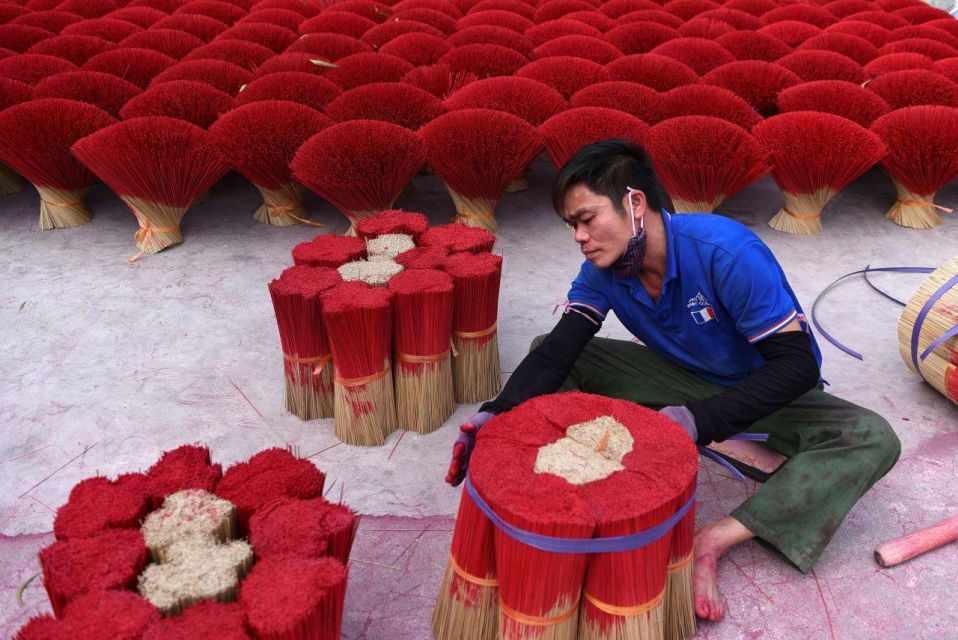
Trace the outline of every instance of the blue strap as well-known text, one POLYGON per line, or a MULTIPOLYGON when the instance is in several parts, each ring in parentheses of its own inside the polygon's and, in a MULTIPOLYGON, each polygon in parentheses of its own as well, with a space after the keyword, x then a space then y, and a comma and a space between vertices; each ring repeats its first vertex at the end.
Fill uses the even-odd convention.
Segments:
POLYGON ((955 275, 942 285, 925 303, 917 315, 911 335, 911 359, 915 369, 924 380, 928 381, 924 377, 919 366, 919 360, 925 360, 931 352, 958 332, 958 325, 954 326, 930 344, 919 356, 918 351, 920 333, 924 322, 936 302, 956 284, 958 284, 958 275, 955 275))
POLYGON ((468 474, 464 482, 466 491, 475 504, 498 529, 514 540, 542 551, 565 554, 594 554, 632 551, 646 546, 658 540, 671 531, 693 506, 695 501, 695 491, 690 497, 671 517, 659 524, 639 532, 627 535, 585 539, 563 538, 539 534, 516 527, 504 521, 479 494, 471 482, 471 478, 468 474))

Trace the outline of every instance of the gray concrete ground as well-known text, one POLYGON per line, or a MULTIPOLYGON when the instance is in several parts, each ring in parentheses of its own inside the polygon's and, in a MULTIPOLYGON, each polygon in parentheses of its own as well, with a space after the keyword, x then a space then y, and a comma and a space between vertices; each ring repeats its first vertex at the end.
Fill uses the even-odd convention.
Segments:
MULTIPOLYGON (((282 411, 282 361, 266 283, 288 264, 290 247, 317 233, 308 227, 273 228, 252 221, 258 195, 241 177, 232 174, 214 188, 211 199, 186 214, 185 244, 130 265, 135 219, 115 196, 100 185, 89 196, 94 222, 79 229, 39 232, 36 227, 38 200, 33 190, 0 199, 0 547, 0 635, 7 637, 32 614, 49 608, 38 578, 23 591, 23 604, 15 603, 15 591, 37 568, 36 551, 50 540, 53 513, 77 481, 96 473, 111 475, 147 467, 165 450, 193 440, 209 443, 217 460, 230 464, 268 446, 291 444, 327 472, 331 493, 365 516, 353 555, 344 638, 429 638, 428 619, 441 576, 460 493, 442 482, 457 424, 476 408, 463 405, 441 430, 427 436, 397 432, 379 449, 338 445, 328 420, 304 423, 282 411)), ((861 363, 824 344, 824 373, 834 393, 883 413, 903 440, 902 460, 854 509, 811 575, 803 576, 751 542, 734 551, 721 567, 720 582, 729 607, 726 621, 701 627, 698 638, 958 638, 954 585, 958 576, 958 546, 946 547, 892 570, 879 569, 871 557, 875 545, 958 512, 958 493, 954 485, 958 453, 955 407, 907 372, 898 354, 896 331, 899 309, 856 279, 837 288, 819 308, 828 328, 866 356, 861 363)), ((772 247, 807 311, 817 293, 837 276, 865 265, 938 265, 956 252, 953 218, 931 232, 901 229, 882 217, 895 195, 890 181, 875 170, 847 189, 826 209, 824 234, 803 238, 773 232, 765 224, 781 200, 769 178, 731 199, 720 211, 753 228, 772 247)), ((502 225, 496 250, 505 257, 498 332, 505 376, 514 369, 532 338, 553 326, 552 306, 562 299, 582 260, 568 230, 548 208, 552 167, 536 163, 528 191, 505 196, 498 211, 502 225)), ((742 487, 709 461, 701 465, 699 519, 702 524, 727 513, 755 486, 742 487)), ((435 176, 417 177, 418 194, 399 201, 405 209, 425 211, 436 225, 449 219, 452 204, 435 176)), ((923 277, 878 275, 874 281, 906 299, 923 277)), ((315 217, 337 232, 345 227, 342 216, 315 199, 315 217)), ((958 205, 958 183, 941 192, 940 203, 958 205)), ((627 337, 620 326, 610 321, 601 335, 627 337)))

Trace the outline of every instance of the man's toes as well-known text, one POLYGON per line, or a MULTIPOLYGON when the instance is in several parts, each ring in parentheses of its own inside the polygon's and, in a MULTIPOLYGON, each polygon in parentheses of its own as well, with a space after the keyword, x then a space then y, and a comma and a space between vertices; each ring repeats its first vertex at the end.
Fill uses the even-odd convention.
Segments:
POLYGON ((709 620, 717 622, 724 618, 725 610, 724 603, 719 599, 714 605, 710 606, 710 613, 709 620))
POLYGON ((708 601, 705 598, 697 597, 695 599, 695 608, 696 616, 702 619, 708 619, 710 615, 710 610, 708 601))

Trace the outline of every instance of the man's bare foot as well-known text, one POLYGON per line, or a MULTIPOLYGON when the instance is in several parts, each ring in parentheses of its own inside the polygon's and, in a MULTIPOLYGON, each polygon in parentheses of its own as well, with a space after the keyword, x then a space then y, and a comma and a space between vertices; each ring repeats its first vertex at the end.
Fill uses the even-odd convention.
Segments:
POLYGON ((721 620, 725 614, 725 606, 717 587, 717 566, 719 558, 732 546, 751 538, 755 535, 737 520, 730 516, 701 529, 695 537, 693 563, 693 586, 696 616, 700 618, 715 621, 721 620))

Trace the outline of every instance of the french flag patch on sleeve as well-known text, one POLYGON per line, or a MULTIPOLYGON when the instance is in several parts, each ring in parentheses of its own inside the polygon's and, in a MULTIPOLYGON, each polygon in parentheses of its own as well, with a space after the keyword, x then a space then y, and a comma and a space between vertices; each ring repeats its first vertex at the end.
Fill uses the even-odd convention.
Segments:
POLYGON ((710 306, 700 309, 691 311, 690 313, 694 321, 698 326, 717 319, 714 309, 710 306))

